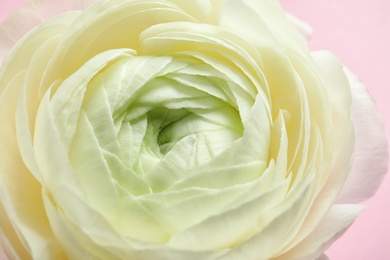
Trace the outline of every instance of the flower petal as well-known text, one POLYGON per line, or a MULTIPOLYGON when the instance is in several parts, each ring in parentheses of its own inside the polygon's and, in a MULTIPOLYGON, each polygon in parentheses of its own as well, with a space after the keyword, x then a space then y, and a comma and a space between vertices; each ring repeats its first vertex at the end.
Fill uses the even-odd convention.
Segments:
POLYGON ((82 10, 92 4, 96 0, 58 0, 54 1, 46 0, 32 0, 8 17, 0 26, 0 65, 4 58, 9 52, 18 40, 20 40, 28 31, 59 14, 67 11, 76 10, 82 10))
POLYGON ((326 215, 321 223, 315 228, 313 232, 292 249, 284 254, 276 258, 276 260, 290 259, 309 260, 319 258, 324 251, 336 240, 343 234, 356 218, 363 208, 361 205, 334 205, 326 215))
POLYGON ((43 204, 40 192, 42 186, 27 169, 21 157, 15 134, 15 113, 17 101, 24 80, 25 72, 18 73, 7 87, 0 99, 0 120, 2 124, 0 139, 0 162, 0 241, 8 240, 8 243, 1 244, 6 252, 12 256, 16 253, 18 258, 27 258, 30 256, 36 259, 57 258, 61 257, 62 251, 54 237, 44 212, 43 204))
POLYGON ((384 176, 387 172, 388 166, 388 158, 389 158, 387 141, 383 123, 377 107, 374 101, 360 80, 349 71, 344 69, 350 83, 352 91, 352 117, 354 122, 356 134, 356 142, 354 154, 354 159, 350 173, 346 182, 337 201, 339 203, 358 203, 368 199, 375 194, 382 181, 384 176))
POLYGON ((299 19, 293 15, 289 13, 287 13, 287 18, 291 24, 295 25, 294 26, 301 34, 307 41, 309 41, 313 33, 313 31, 309 24, 306 23, 299 19))
POLYGON ((331 140, 336 148, 332 149, 332 153, 333 160, 325 163, 330 163, 329 174, 324 185, 318 194, 309 213, 299 231, 295 237, 288 246, 282 250, 287 251, 292 248, 308 235, 318 226, 322 219, 337 197, 348 175, 350 166, 347 162, 351 162, 354 144, 354 138, 353 125, 350 119, 349 111, 350 103, 349 97, 350 93, 347 80, 342 66, 336 58, 330 52, 318 52, 312 55, 317 64, 320 70, 328 99, 331 105, 332 110, 330 115, 332 120, 333 125, 338 126, 333 129, 333 140, 331 140))
POLYGON ((323 254, 316 260, 329 260, 329 257, 324 254, 323 254))

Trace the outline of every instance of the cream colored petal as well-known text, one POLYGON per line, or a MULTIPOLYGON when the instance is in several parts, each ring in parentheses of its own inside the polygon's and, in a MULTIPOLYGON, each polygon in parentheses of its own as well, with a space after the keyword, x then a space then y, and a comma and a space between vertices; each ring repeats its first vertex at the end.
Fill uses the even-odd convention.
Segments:
MULTIPOLYGON (((77 11, 67 12, 56 17, 25 35, 15 46, 13 50, 9 54, 6 60, 4 60, 3 65, 0 69, 0 92, 1 94, 5 87, 15 74, 29 67, 31 62, 36 54, 40 47, 54 37, 63 35, 63 34, 68 28, 68 27, 78 16, 81 13, 77 11)), ((43 56, 42 64, 48 63, 47 56, 43 56)), ((2 41, 0 41, 1 46, 2 41)), ((48 86, 46 86, 46 90, 48 86)))
POLYGON ((45 0, 30 0, 30 1, 12 14, 1 24, 0 29, 0 65, 6 56, 17 42, 19 40, 31 30, 37 26, 56 16, 61 13, 73 10, 83 10, 97 0, 59 0, 55 1, 45 0))
MULTIPOLYGON (((246 6, 253 10, 264 22, 269 29, 273 36, 289 51, 299 52, 300 55, 308 57, 306 41, 301 35, 293 26, 288 20, 285 13, 282 8, 280 4, 277 0, 266 0, 260 1, 244 0, 240 0, 241 4, 239 1, 230 1, 232 2, 236 2, 238 8, 242 10, 246 9, 241 7, 246 6)), ((237 12, 238 15, 241 12, 237 12)), ((256 26, 254 23, 252 26, 256 26)))
POLYGON ((287 242, 295 232, 297 222, 299 222, 303 214, 307 209, 307 200, 310 198, 308 190, 308 185, 311 181, 312 178, 306 178, 295 190, 291 192, 284 198, 282 202, 267 210, 258 216, 257 226, 254 226, 256 233, 234 246, 222 257, 217 259, 269 259, 276 255, 287 242))
POLYGON ((313 31, 310 25, 299 19, 295 16, 289 13, 286 13, 287 18, 295 27, 302 35, 306 40, 307 41, 309 41, 313 33, 313 31))
POLYGON ((291 259, 308 260, 319 258, 326 249, 336 240, 341 236, 352 223, 358 215, 363 210, 363 206, 359 205, 334 205, 326 214, 324 218, 318 226, 302 241, 289 251, 274 259, 281 260, 287 260, 291 259))
POLYGON ((322 80, 331 104, 332 111, 330 115, 332 120, 334 132, 333 139, 327 140, 325 139, 321 142, 328 142, 327 145, 333 146, 329 142, 334 142, 334 147, 338 149, 333 152, 331 162, 321 161, 322 165, 330 162, 330 169, 320 175, 321 181, 321 185, 318 189, 318 194, 302 226, 296 236, 283 250, 286 251, 303 239, 320 223, 322 219, 337 197, 348 175, 350 168, 350 163, 352 159, 355 137, 352 123, 349 112, 350 98, 350 93, 342 65, 338 61, 334 56, 326 52, 322 52, 313 54, 322 74, 322 80))
POLYGON ((29 171, 26 167, 20 154, 15 134, 15 114, 18 97, 25 78, 25 72, 23 71, 14 77, 0 98, 0 120, 2 124, 0 139, 0 204, 1 215, 0 219, 1 233, 7 236, 9 249, 5 248, 7 252, 16 252, 20 258, 27 258, 31 257, 39 259, 47 259, 61 257, 63 253, 54 237, 43 207, 43 202, 41 196, 41 184, 29 171))

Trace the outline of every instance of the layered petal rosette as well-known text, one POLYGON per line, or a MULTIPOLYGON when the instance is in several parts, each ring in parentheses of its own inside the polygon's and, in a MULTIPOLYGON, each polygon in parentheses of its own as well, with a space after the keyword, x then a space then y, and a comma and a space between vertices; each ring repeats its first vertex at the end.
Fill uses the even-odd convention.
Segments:
POLYGON ((0 57, 4 57, 0 78, 0 122, 0 239, 2 247, 10 259, 316 259, 351 224, 363 207, 356 204, 373 194, 387 168, 387 146, 375 106, 362 85, 328 52, 309 53, 304 38, 291 26, 277 1, 210 0, 198 1, 172 0, 106 0, 94 1, 32 1, 2 25, 0 57), (27 27, 38 25, 34 29, 18 40, 27 27))

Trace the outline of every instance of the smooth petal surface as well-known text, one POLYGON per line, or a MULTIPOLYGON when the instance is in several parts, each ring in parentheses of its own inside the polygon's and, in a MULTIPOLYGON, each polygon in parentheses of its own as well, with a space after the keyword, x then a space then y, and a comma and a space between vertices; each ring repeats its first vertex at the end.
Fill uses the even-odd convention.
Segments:
POLYGON ((18 93, 22 85, 24 73, 19 73, 10 83, 10 85, 0 98, 0 119, 4 124, 0 138, 2 144, 0 147, 0 175, 1 183, 0 187, 1 211, 1 217, 0 219, 2 240, 5 240, 6 235, 8 242, 5 251, 22 258, 30 256, 41 258, 61 257, 64 253, 55 240, 47 219, 39 193, 42 188, 41 184, 28 170, 24 164, 17 146, 17 142, 15 134, 15 118, 11 116, 15 114, 18 93), (25 205, 26 197, 29 198, 30 204, 25 205))
POLYGON ((280 256, 274 259, 281 260, 287 260, 291 259, 308 260, 320 258, 323 252, 338 238, 339 238, 352 223, 364 207, 359 205, 334 205, 327 213, 320 224, 320 225, 315 228, 312 233, 303 240, 291 250, 280 256))
POLYGON ((323 76, 322 78, 323 82, 326 87, 326 96, 323 98, 329 98, 332 108, 330 115, 335 126, 343 126, 334 129, 333 134, 334 141, 336 146, 333 151, 334 155, 333 163, 330 168, 326 181, 322 181, 323 183, 310 211, 296 236, 284 250, 288 250, 294 246, 307 236, 318 226, 338 195, 349 173, 351 159, 353 154, 354 142, 354 131, 349 111, 350 93, 347 78, 343 71, 343 67, 337 59, 332 54, 325 52, 317 52, 312 54, 323 76))
POLYGON ((0 26, 0 65, 6 56, 10 51, 18 40, 20 40, 24 35, 35 27, 63 12, 74 10, 82 10, 84 9, 96 1, 97 0, 58 0, 54 1, 48 0, 32 0, 9 16, 0 26))
POLYGON ((347 69, 344 69, 350 83, 352 95, 352 116, 355 127, 356 137, 356 141, 353 161, 351 171, 338 199, 337 203, 358 203, 368 199, 374 195, 381 183, 388 169, 388 157, 389 159, 388 145, 383 122, 375 102, 359 79, 347 69))
POLYGON ((294 25, 295 27, 302 35, 307 41, 309 41, 313 33, 313 31, 309 24, 308 24, 289 13, 286 13, 287 17, 290 23, 294 25))

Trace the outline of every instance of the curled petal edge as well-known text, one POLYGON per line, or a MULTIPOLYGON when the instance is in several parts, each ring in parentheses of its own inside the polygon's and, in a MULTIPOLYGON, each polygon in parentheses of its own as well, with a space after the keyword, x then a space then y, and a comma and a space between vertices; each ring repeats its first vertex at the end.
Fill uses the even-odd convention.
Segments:
POLYGON ((378 189, 384 177, 388 170, 388 162, 389 158, 388 145, 383 121, 376 104, 365 87, 359 79, 352 73, 348 69, 344 68, 346 74, 350 83, 352 96, 352 118, 354 122, 356 137, 356 141, 354 155, 350 173, 342 190, 336 202, 341 204, 352 203, 359 203, 368 199, 374 195, 378 189))
POLYGON ((304 38, 308 42, 311 38, 313 34, 313 30, 310 25, 301 20, 295 16, 289 13, 286 13, 287 18, 290 23, 297 29, 304 38))
POLYGON ((54 1, 48 0, 30 0, 30 1, 10 15, 4 22, 0 24, 0 65, 2 64, 5 58, 16 43, 19 40, 28 32, 37 26, 59 14, 66 11, 76 10, 80 10, 84 9, 96 1, 97 0, 58 0, 54 1))

